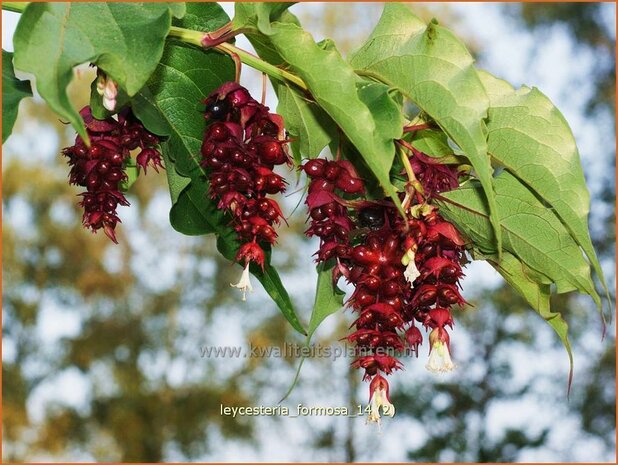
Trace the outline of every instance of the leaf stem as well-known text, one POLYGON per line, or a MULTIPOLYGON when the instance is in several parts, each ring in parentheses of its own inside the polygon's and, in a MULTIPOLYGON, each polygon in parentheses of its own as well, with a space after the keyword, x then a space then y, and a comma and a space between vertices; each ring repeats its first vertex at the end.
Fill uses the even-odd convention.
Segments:
MULTIPOLYGON (((287 71, 268 63, 256 56, 229 43, 222 43, 211 47, 217 51, 232 56, 237 56, 241 62, 275 79, 292 83, 306 91, 309 89, 304 81, 299 77, 287 71)), ((204 47, 203 39, 206 33, 172 26, 167 37, 175 38, 184 42, 198 46, 204 47)))
POLYGON ((432 127, 430 123, 427 123, 423 124, 411 125, 403 127, 403 132, 406 133, 418 131, 425 129, 428 129, 432 127))
POLYGON ((414 188, 416 192, 420 193, 422 195, 424 194, 424 190, 421 184, 416 177, 411 165, 408 157, 403 147, 399 144, 398 150, 404 167, 409 180, 409 184, 414 188))

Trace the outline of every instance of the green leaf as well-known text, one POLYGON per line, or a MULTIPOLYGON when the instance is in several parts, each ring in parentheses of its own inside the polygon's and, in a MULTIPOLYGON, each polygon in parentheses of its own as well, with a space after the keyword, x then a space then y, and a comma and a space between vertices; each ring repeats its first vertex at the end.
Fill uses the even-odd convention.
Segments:
POLYGON ((37 90, 55 112, 71 123, 82 137, 87 140, 87 136, 83 122, 69 100, 66 89, 72 79, 74 67, 87 62, 93 62, 111 76, 132 97, 145 83, 154 70, 162 54, 165 40, 170 28, 172 13, 181 14, 184 10, 183 6, 164 3, 122 3, 91 2, 87 3, 30 3, 22 14, 14 36, 15 58, 15 68, 33 74, 36 79, 37 90))
POLYGON ((277 112, 284 118, 286 128, 292 139, 292 147, 296 164, 300 164, 303 158, 316 158, 336 135, 336 125, 324 111, 314 102, 306 98, 297 90, 285 84, 276 84, 275 88, 278 98, 277 112))
POLYGON ((19 103, 23 98, 32 96, 31 86, 29 81, 23 81, 16 78, 14 72, 12 60, 13 54, 2 49, 2 142, 4 143, 11 133, 17 116, 19 103))
POLYGON ((453 150, 448 143, 448 137, 441 131, 429 129, 426 129, 415 132, 411 142, 412 146, 418 150, 431 157, 440 158, 453 155, 453 150))
POLYGON ((270 265, 270 253, 268 253, 268 259, 263 272, 254 262, 250 266, 250 271, 260 282, 266 291, 272 299, 278 306, 283 315, 293 328, 301 334, 306 335, 307 332, 300 321, 297 316, 290 298, 275 268, 270 265))
POLYGON ((185 14, 179 18, 174 18, 172 22, 174 26, 201 31, 212 31, 221 27, 227 23, 229 19, 226 14, 223 17, 221 6, 215 2, 185 2, 185 14))
POLYGON ((256 29, 265 34, 270 34, 271 30, 270 26, 272 21, 278 20, 284 12, 296 2, 237 2, 235 5, 235 15, 233 21, 233 29, 256 29))
POLYGON ((343 307, 343 300, 345 293, 338 288, 333 281, 332 276, 332 266, 328 266, 323 262, 317 266, 318 277, 314 305, 309 325, 307 344, 315 331, 324 320, 326 318, 343 307))
POLYGON ((191 2, 185 3, 187 2, 177 2, 173 1, 175 2, 170 2, 169 1, 168 6, 174 18, 183 18, 187 11, 189 7, 188 6, 191 2))
POLYGON ((469 164, 469 160, 464 156, 456 155, 454 149, 449 145, 448 138, 445 133, 439 130, 427 129, 414 132, 411 141, 411 145, 416 149, 431 157, 438 159, 439 162, 445 164, 455 164, 460 165, 465 164, 469 164))
POLYGON ((389 173, 395 154, 394 138, 401 138, 403 123, 401 109, 389 95, 387 86, 380 84, 363 82, 356 76, 351 68, 332 45, 323 48, 316 44, 310 34, 294 24, 286 23, 272 23, 269 37, 271 44, 288 65, 291 71, 303 79, 316 102, 325 110, 359 151, 363 159, 380 183, 386 194, 392 197, 394 202, 400 207, 400 203, 395 188, 390 181, 389 173))
MULTIPOLYGON (((205 128, 205 121, 198 107, 208 94, 225 82, 234 80, 234 65, 230 59, 213 51, 203 51, 175 41, 169 41, 160 64, 152 77, 133 99, 133 110, 148 129, 167 138, 162 147, 173 205, 170 214, 170 222, 177 231, 190 235, 216 234, 218 250, 229 260, 234 260, 239 246, 229 218, 208 195, 208 181, 200 164, 201 158, 200 150, 205 128)), ((283 314, 297 331, 306 334, 296 315, 289 296, 278 275, 268 259, 264 271, 252 266, 250 270, 262 284, 283 314)))
MULTIPOLYGON (((546 276, 556 284, 558 293, 566 292, 576 289, 591 296, 597 304, 601 303, 591 279, 590 268, 577 244, 552 210, 547 208, 526 186, 505 170, 495 180, 496 197, 499 217, 504 239, 503 248, 513 254, 531 269, 546 276)), ((497 254, 493 232, 488 216, 488 210, 480 187, 477 181, 472 181, 457 190, 441 194, 441 198, 438 202, 444 217, 455 224, 461 232, 469 237, 474 245, 484 253, 497 254)))
POLYGON ((169 216, 171 225, 178 231, 185 235, 196 236, 214 233, 220 235, 232 235, 231 228, 217 227, 226 223, 230 220, 224 216, 223 212, 216 208, 216 203, 210 200, 207 182, 200 182, 199 178, 193 183, 192 178, 179 175, 176 168, 176 164, 171 160, 169 144, 165 143, 162 147, 162 152, 164 157, 172 205, 169 216))
POLYGON ((493 158, 533 190, 537 195, 551 206, 586 254, 607 293, 608 289, 588 231, 588 216, 590 205, 590 196, 587 189, 576 142, 567 122, 559 111, 546 96, 537 89, 524 87, 516 90, 504 81, 496 78, 481 70, 480 75, 490 99, 489 118, 487 123, 489 152, 493 158))
MULTIPOLYGON (((305 341, 305 346, 309 346, 312 336, 321 323, 329 316, 343 307, 343 300, 345 293, 338 288, 333 281, 332 276, 332 267, 323 262, 317 266, 318 277, 314 305, 309 325, 307 337, 305 341)), ((280 402, 286 399, 291 393, 295 387, 299 379, 301 370, 304 363, 305 357, 303 356, 300 361, 294 378, 288 390, 280 402)))
POLYGON ((550 308, 550 297, 551 293, 549 284, 541 284, 531 277, 531 271, 516 257, 510 253, 505 251, 502 256, 502 260, 499 261, 497 255, 477 257, 475 254, 475 259, 485 259, 502 275, 509 285, 519 293, 530 305, 554 330, 560 339, 567 353, 569 360, 569 364, 568 389, 570 390, 571 383, 573 375, 573 358, 571 346, 568 337, 568 325, 559 312, 552 312, 550 308))
POLYGON ((486 132, 483 120, 487 115, 488 99, 473 65, 473 59, 461 41, 448 30, 434 22, 426 25, 410 11, 408 7, 397 3, 387 3, 377 26, 361 49, 352 56, 350 63, 358 73, 384 82, 397 89, 433 119, 444 131, 467 155, 482 185, 491 213, 491 222, 494 229, 497 248, 500 252, 501 237, 492 182, 493 171, 487 151, 486 132))

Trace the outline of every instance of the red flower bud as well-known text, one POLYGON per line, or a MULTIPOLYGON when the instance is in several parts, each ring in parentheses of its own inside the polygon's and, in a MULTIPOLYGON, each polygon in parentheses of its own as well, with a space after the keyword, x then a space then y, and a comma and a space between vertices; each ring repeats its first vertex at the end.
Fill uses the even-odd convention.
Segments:
POLYGON ((415 326, 411 326, 405 333, 405 338, 407 343, 410 348, 415 354, 416 357, 418 357, 418 347, 422 344, 423 340, 422 334, 419 329, 415 326))

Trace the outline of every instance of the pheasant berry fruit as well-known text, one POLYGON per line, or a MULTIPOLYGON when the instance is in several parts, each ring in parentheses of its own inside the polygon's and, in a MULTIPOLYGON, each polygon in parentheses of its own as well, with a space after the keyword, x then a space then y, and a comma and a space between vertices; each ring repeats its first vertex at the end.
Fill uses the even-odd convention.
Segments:
POLYGON ((273 171, 274 167, 290 163, 282 118, 278 115, 269 113, 269 109, 252 98, 247 90, 235 82, 223 84, 205 100, 205 117, 209 124, 206 130, 201 150, 203 167, 207 169, 210 183, 209 195, 218 201, 218 208, 229 212, 241 246, 235 258, 245 266, 240 282, 231 286, 241 289, 245 301, 247 290, 252 290, 249 278, 249 266, 252 261, 263 269, 265 259, 264 244, 273 245, 278 237, 274 227, 284 218, 278 202, 269 196, 285 192, 286 181, 273 171))
POLYGON ((79 112, 85 124, 91 145, 87 146, 81 137, 77 136, 74 145, 63 149, 63 153, 68 159, 70 170, 70 183, 84 187, 86 191, 80 194, 83 198, 79 205, 84 208, 83 225, 96 233, 101 228, 113 242, 117 243, 115 229, 120 220, 116 212, 118 205, 128 206, 129 203, 120 188, 121 182, 127 179, 124 166, 129 159, 131 150, 140 149, 136 157, 137 166, 146 172, 147 166, 151 166, 157 171, 161 164, 161 156, 158 149, 159 139, 153 134, 147 131, 128 108, 119 113, 117 119, 110 118, 103 120, 93 118, 90 107, 86 106, 79 112))

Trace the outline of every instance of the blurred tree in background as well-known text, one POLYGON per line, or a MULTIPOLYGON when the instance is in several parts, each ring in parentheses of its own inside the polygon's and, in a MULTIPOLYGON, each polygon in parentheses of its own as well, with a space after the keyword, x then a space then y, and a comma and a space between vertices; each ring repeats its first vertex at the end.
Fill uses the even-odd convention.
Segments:
MULTIPOLYGON (((616 112, 616 47, 615 14, 600 3, 527 4, 518 4, 520 12, 515 9, 512 14, 537 34, 542 35, 545 30, 555 27, 564 27, 572 36, 575 43, 593 53, 595 57, 594 73, 589 76, 593 91, 586 107, 588 116, 611 124, 607 135, 615 134, 616 126, 615 116, 616 112)), ((602 438, 609 447, 615 448, 615 423, 616 401, 615 397, 616 373, 616 362, 615 341, 610 340, 586 377, 590 380, 582 390, 583 395, 572 401, 581 413, 582 427, 585 432, 602 438)), ((609 214, 605 218, 604 227, 597 228, 597 235, 593 237, 596 249, 604 255, 609 262, 615 265, 616 221, 615 212, 616 192, 614 178, 616 156, 615 140, 607 142, 607 152, 598 154, 607 160, 609 179, 604 183, 601 195, 594 201, 606 203, 609 214)), ((615 287, 612 296, 615 303, 615 287)))
MULTIPOLYGON (((75 187, 67 184, 66 166, 59 155, 52 164, 43 162, 42 154, 32 153, 26 158, 10 157, 3 168, 3 198, 5 217, 27 213, 27 224, 20 228, 10 221, 5 222, 3 230, 4 270, 4 336, 12 346, 10 360, 4 360, 3 371, 5 459, 12 461, 26 460, 39 454, 66 454, 78 447, 84 447, 97 460, 140 461, 160 461, 164 459, 166 444, 172 440, 187 457, 203 454, 209 429, 216 427, 224 437, 249 438, 253 425, 218 415, 220 401, 239 406, 250 401, 250 395, 230 377, 220 382, 205 374, 214 367, 202 366, 204 373, 187 379, 181 385, 171 386, 167 371, 178 360, 190 366, 200 354, 195 347, 182 347, 188 329, 182 321, 191 311, 203 314, 203 309, 214 304, 209 288, 217 284, 206 280, 199 268, 207 263, 217 276, 226 277, 227 266, 215 258, 213 244, 205 241, 182 241, 176 251, 179 260, 193 260, 194 264, 177 270, 171 286, 156 286, 155 268, 135 269, 136 248, 150 248, 154 260, 164 260, 172 245, 161 239, 160 226, 148 221, 148 205, 163 185, 164 177, 151 174, 132 190, 132 202, 141 239, 126 231, 120 246, 114 247, 100 235, 92 236, 81 227, 75 187), (27 414, 27 400, 41 382, 54 378, 66 370, 77 370, 87 377, 89 390, 86 411, 51 402, 46 406, 44 421, 34 427, 27 414), (74 336, 64 337, 54 353, 48 353, 38 339, 45 330, 42 313, 51 305, 62 307, 58 316, 65 320, 64 312, 74 313, 82 325, 74 336), (163 365, 156 373, 144 370, 146 358, 160 358, 163 365)), ((59 146, 71 145, 66 130, 42 102, 29 102, 22 107, 22 121, 52 126, 60 137, 59 146)), ((73 93, 78 102, 86 94, 90 75, 81 78, 73 93)))
POLYGON ((607 15, 611 13, 600 3, 562 3, 558 4, 544 3, 523 3, 519 4, 504 5, 515 20, 521 22, 541 37, 553 28, 560 27, 566 28, 580 47, 586 47, 592 49, 597 57, 595 73, 589 77, 595 89, 594 95, 588 103, 588 109, 592 114, 595 110, 607 109, 615 113, 615 90, 616 73, 614 60, 616 51, 614 34, 611 30, 610 21, 607 15))
MULTIPOLYGON (((552 303, 571 324, 571 337, 577 364, 570 402, 566 398, 567 358, 552 331, 505 285, 475 293, 470 299, 473 306, 459 314, 455 355, 462 369, 442 379, 423 372, 424 353, 394 383, 397 417, 384 423, 381 437, 360 418, 221 417, 219 405, 275 405, 293 378, 297 359, 250 358, 234 360, 201 357, 201 344, 282 347, 285 342, 301 342, 259 290, 243 306, 229 283, 235 280, 238 268, 219 258, 212 239, 185 237, 171 230, 165 214, 168 204, 164 174, 141 176, 130 192, 131 207, 120 210, 124 223, 118 247, 101 235, 93 235, 81 228, 76 188, 67 184, 68 169, 59 151, 73 140, 72 130, 61 123, 39 99, 21 103, 18 125, 3 153, 3 459, 10 462, 43 460, 82 461, 305 460, 519 461, 533 457, 549 461, 568 461, 588 449, 596 461, 613 457, 615 446, 615 342, 611 332, 601 345, 599 321, 589 301, 573 296, 558 296, 552 303)), ((566 27, 576 42, 592 51, 601 63, 595 70, 587 117, 615 126, 614 35, 597 4, 520 4, 504 6, 514 23, 526 26, 538 39, 555 27, 566 27)), ((355 405, 366 400, 367 388, 348 368, 348 360, 312 359, 305 364, 298 387, 283 405, 355 405)), ((338 4, 308 5, 300 16, 306 27, 333 38, 348 52, 373 26, 382 7, 378 4, 338 4), (358 28, 341 27, 341 15, 358 28)), ((316 244, 303 238, 304 210, 302 204, 290 220, 290 233, 283 235, 275 257, 284 281, 295 285, 290 294, 307 320, 312 303, 309 258, 316 244)), ((615 185, 609 181, 596 201, 606 204, 603 227, 593 229, 595 244, 605 261, 613 261, 615 247, 614 212, 615 185)), ((328 320, 312 342, 335 345, 349 323, 350 314, 342 312, 328 320)), ((457 24, 457 14, 444 5, 420 6, 422 16, 439 15, 442 22, 457 24)), ((84 105, 92 75, 84 70, 72 91, 73 100, 84 105)), ((608 133, 607 167, 615 163, 613 133, 608 133)), ((300 197, 289 197, 286 214, 291 212, 300 197)))

